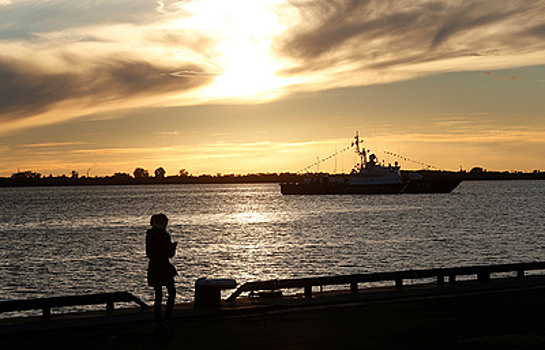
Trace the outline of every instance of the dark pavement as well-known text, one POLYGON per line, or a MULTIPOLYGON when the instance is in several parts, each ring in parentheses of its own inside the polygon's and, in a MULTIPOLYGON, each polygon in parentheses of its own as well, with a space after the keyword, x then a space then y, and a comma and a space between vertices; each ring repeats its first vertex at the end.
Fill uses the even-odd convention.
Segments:
POLYGON ((218 312, 200 312, 182 307, 177 310, 172 333, 155 333, 151 312, 137 312, 127 315, 64 317, 54 315, 50 321, 41 321, 16 327, 4 324, 0 329, 1 336, 0 345, 1 349, 181 349, 536 349, 545 348, 545 280, 542 276, 522 280, 494 281, 489 283, 465 282, 443 287, 427 286, 409 287, 400 291, 391 289, 333 296, 319 296, 312 300, 264 301, 260 303, 236 304, 243 307, 227 307, 218 312))

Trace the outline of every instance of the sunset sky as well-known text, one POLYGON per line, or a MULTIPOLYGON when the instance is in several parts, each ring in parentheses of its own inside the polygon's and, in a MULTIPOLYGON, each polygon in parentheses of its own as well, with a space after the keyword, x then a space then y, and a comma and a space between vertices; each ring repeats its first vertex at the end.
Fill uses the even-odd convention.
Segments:
MULTIPOLYGON (((215 173, 294 172, 347 147, 358 130, 367 147, 385 162, 399 161, 403 169, 421 169, 422 163, 446 170, 470 169, 476 165, 490 170, 524 171, 545 170, 545 1, 515 0, 474 1, 440 0, 399 1, 247 0, 158 1, 148 0, 0 0, 0 176, 9 176, 18 171, 31 170, 46 175, 68 174, 73 170, 89 176, 131 173, 138 166, 152 171, 162 165, 170 176, 185 168, 191 174, 215 173), (405 159, 392 158, 391 153, 403 155, 405 159)), ((348 152, 320 165, 320 171, 349 171, 356 159, 348 152)))

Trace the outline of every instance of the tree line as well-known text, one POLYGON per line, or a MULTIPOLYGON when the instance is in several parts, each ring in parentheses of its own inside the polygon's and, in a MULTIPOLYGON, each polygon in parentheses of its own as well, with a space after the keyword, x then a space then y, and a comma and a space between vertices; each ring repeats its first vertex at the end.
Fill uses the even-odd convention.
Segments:
MULTIPOLYGON (((60 186, 83 185, 105 185, 158 184, 187 184, 194 183, 198 184, 215 183, 240 183, 289 182, 301 180, 306 174, 289 173, 291 172, 275 173, 235 174, 224 174, 218 173, 214 175, 208 174, 192 175, 185 169, 179 170, 178 174, 167 176, 164 168, 160 167, 154 170, 152 176, 148 170, 138 166, 132 174, 118 172, 108 176, 81 176, 75 169, 68 175, 64 174, 59 176, 44 176, 39 173, 31 171, 19 171, 6 178, 0 177, 0 187, 15 186, 60 186)), ((507 172, 488 171, 479 167, 475 167, 468 172, 464 171, 457 172, 434 170, 426 170, 421 172, 462 174, 464 181, 477 180, 545 180, 545 173, 538 170, 528 173, 517 171, 507 172)), ((403 174, 410 171, 402 171, 403 174)), ((319 173, 325 175, 327 173, 319 173)))
POLYGON ((34 171, 19 171, 6 178, 0 178, 0 186, 42 186, 73 185, 119 185, 142 184, 168 184, 191 183, 235 183, 258 182, 277 182, 294 181, 300 176, 293 173, 272 173, 240 174, 224 174, 218 173, 214 175, 208 174, 196 175, 192 175, 185 169, 179 170, 178 174, 167 176, 166 170, 162 167, 155 169, 152 176, 149 170, 138 166, 131 174, 121 172, 117 172, 112 175, 91 177, 79 174, 75 169, 68 175, 65 174, 57 176, 50 175, 46 176, 34 171))

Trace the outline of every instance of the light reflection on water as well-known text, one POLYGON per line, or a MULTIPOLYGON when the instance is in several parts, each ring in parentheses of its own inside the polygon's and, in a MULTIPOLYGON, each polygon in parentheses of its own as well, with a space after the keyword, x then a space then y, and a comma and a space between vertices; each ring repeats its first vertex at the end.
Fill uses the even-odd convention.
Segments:
POLYGON ((202 276, 235 278, 239 283, 252 280, 314 276, 495 263, 540 261, 543 257, 545 228, 545 181, 499 181, 495 182, 464 182, 451 194, 368 196, 281 196, 278 184, 93 187, 23 188, 0 188, 2 210, 0 214, 0 288, 2 300, 111 291, 129 291, 147 301, 152 300, 152 293, 145 280, 146 263, 144 237, 151 214, 164 211, 170 218, 169 228, 174 240, 181 242, 174 262, 180 273, 178 280, 179 301, 192 300, 194 280, 202 276))

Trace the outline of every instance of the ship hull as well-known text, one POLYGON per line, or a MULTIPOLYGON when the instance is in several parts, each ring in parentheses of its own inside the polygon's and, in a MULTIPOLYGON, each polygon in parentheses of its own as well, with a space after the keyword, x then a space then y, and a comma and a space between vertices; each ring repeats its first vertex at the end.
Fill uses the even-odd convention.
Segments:
POLYGON ((281 183, 281 194, 297 194, 301 195, 312 194, 393 194, 400 193, 404 185, 400 183, 396 184, 376 185, 353 185, 321 184, 307 184, 294 182, 296 183, 281 183))
POLYGON ((405 181, 400 183, 390 184, 350 185, 346 183, 342 184, 326 183, 305 183, 297 182, 281 183, 281 193, 285 195, 305 195, 346 194, 361 194, 365 195, 382 194, 406 194, 439 193, 451 193, 462 181, 461 177, 453 177, 437 177, 415 181, 405 181))
POLYGON ((405 187, 401 193, 449 193, 453 191, 459 184, 462 180, 444 180, 442 181, 429 181, 409 182, 405 187))

